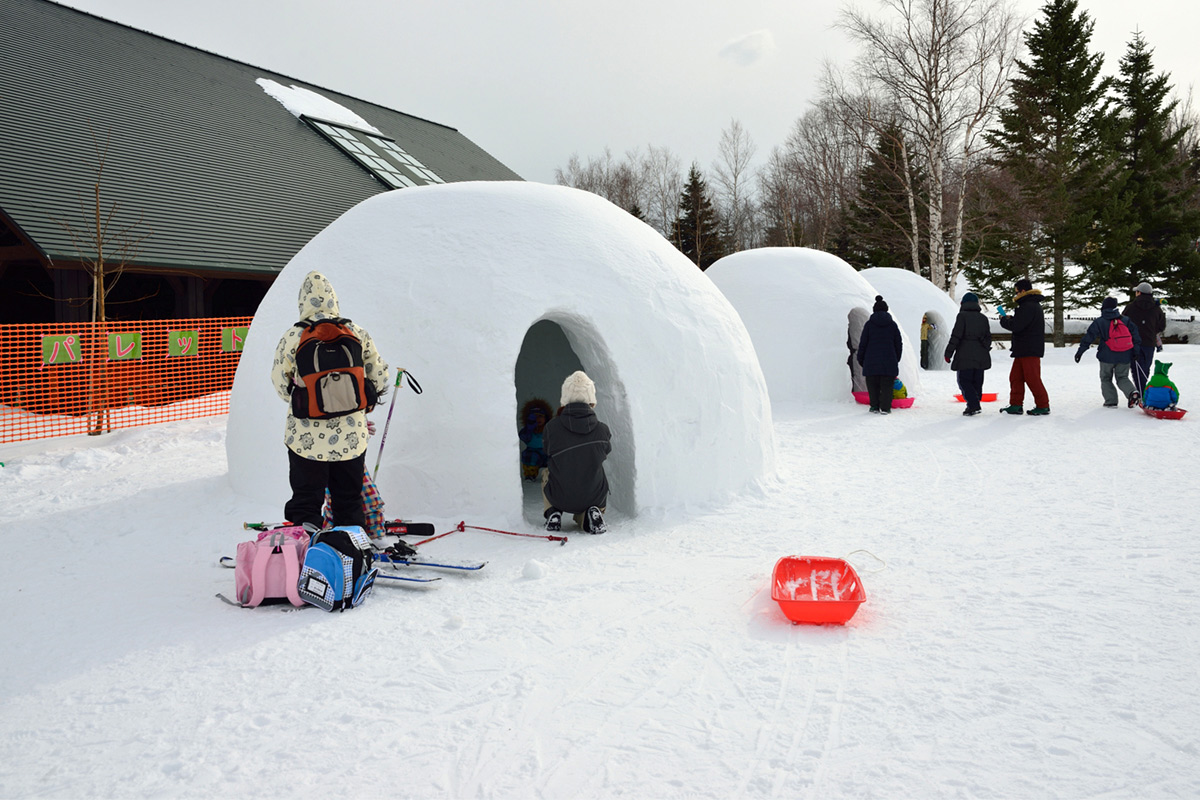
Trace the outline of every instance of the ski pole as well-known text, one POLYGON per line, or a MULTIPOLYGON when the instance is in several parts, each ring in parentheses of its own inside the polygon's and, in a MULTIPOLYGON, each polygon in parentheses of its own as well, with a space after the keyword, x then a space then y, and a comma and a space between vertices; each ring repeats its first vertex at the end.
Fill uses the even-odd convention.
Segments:
POLYGON ((407 375, 407 379, 410 387, 417 394, 421 394, 423 391, 419 383, 414 380, 410 373, 403 369, 399 369, 397 373, 393 394, 389 407, 389 411, 385 422, 385 426, 381 437, 379 450, 373 475, 377 476, 381 461, 383 450, 394 410, 396 398, 402 383, 402 379, 407 375))

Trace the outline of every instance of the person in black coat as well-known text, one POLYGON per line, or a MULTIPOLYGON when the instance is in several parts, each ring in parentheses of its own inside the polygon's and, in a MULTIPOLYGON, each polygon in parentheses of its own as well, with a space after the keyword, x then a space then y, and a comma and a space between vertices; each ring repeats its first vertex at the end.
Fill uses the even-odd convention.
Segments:
POLYGON ((1028 386, 1033 396, 1035 407, 1028 412, 1032 415, 1046 415, 1050 413, 1048 395, 1040 376, 1041 361, 1045 351, 1045 322, 1041 302, 1041 291, 1033 289, 1032 284, 1026 277, 1016 281, 1015 310, 1011 316, 1006 316, 1001 308, 1000 326, 1012 332, 1011 353, 1013 363, 1010 372, 1010 405, 1000 411, 1011 414, 1023 414, 1024 387, 1028 386))
POLYGON ((1159 335, 1165 331, 1166 318, 1161 306, 1154 298, 1152 288, 1148 282, 1143 281, 1136 288, 1137 295, 1125 308, 1122 313, 1137 326, 1141 342, 1135 354, 1136 358, 1133 366, 1134 382, 1139 395, 1144 394, 1145 386, 1150 374, 1159 335))
POLYGON ((609 489, 603 464, 611 449, 611 434, 608 426, 598 420, 594 411, 596 398, 594 382, 582 371, 575 371, 563 383, 560 400, 562 407, 558 415, 544 426, 542 437, 547 466, 542 475, 545 527, 549 531, 561 531, 561 517, 564 512, 572 514, 576 523, 587 532, 594 534, 606 533, 606 526, 603 518, 609 489))
POLYGON ((899 371, 899 363, 902 351, 902 340, 899 328, 888 312, 888 306, 881 296, 876 296, 872 314, 865 324, 860 339, 857 356, 867 387, 871 413, 890 414, 894 383, 899 371))
POLYGON ((946 361, 957 374, 957 381, 966 403, 965 416, 972 416, 981 413, 981 402, 985 371, 991 367, 990 349, 991 345, 990 321, 982 314, 977 294, 969 292, 964 294, 944 355, 946 361))

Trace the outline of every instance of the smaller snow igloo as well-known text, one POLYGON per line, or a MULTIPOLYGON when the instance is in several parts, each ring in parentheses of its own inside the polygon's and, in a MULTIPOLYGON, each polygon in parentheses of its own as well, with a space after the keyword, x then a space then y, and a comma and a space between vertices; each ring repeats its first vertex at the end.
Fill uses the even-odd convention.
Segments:
MULTIPOLYGON (((282 507, 289 494, 283 433, 286 408, 270 387, 269 372, 277 340, 297 316, 296 294, 306 272, 316 269, 327 275, 338 293, 341 313, 368 329, 389 365, 408 369, 425 389, 421 396, 400 388, 377 480, 390 517, 476 520, 478 525, 541 522, 524 518, 527 486, 520 469, 519 408, 533 396, 557 408, 562 380, 581 366, 597 384, 597 416, 613 430, 613 449, 605 466, 611 489, 608 507, 629 515, 706 504, 733 494, 774 468, 774 435, 767 390, 751 341, 735 310, 692 263, 652 228, 596 195, 565 187, 513 182, 479 182, 408 188, 382 194, 360 203, 318 234, 285 267, 257 310, 234 381, 226 442, 231 483, 241 492, 282 507)), ((367 450, 367 466, 373 470, 380 444, 377 435, 367 450)), ((382 431, 391 392, 372 416, 382 431)))
MULTIPOLYGON (((869 317, 877 292, 850 264, 831 254, 807 248, 765 248, 737 253, 718 260, 705 273, 739 312, 753 341, 774 407, 805 401, 851 400, 851 390, 865 390, 865 384, 854 386, 861 378, 856 361, 849 362, 850 344, 856 347, 863 326, 869 317)), ((916 353, 902 325, 903 349, 899 375, 913 396, 920 396, 919 370, 916 353)))
POLYGON ((889 305, 890 312, 909 339, 919 348, 921 320, 926 315, 935 327, 929 334, 929 369, 950 369, 944 359, 944 354, 959 308, 958 304, 929 280, 909 270, 894 268, 868 268, 858 273, 864 278, 885 298, 889 305))

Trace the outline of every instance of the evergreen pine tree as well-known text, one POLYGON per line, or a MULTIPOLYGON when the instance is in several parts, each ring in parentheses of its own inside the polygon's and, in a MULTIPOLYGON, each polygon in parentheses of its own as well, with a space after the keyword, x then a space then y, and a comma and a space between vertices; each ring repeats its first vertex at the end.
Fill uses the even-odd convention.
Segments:
POLYGON ((1166 289, 1174 302, 1191 305, 1200 300, 1200 255, 1194 247, 1200 236, 1200 216, 1195 203, 1197 184, 1187 178, 1196 168, 1195 155, 1181 154, 1181 143, 1189 129, 1185 125, 1172 130, 1171 117, 1179 101, 1168 99, 1171 89, 1167 74, 1154 74, 1151 50, 1140 33, 1136 33, 1120 63, 1120 77, 1116 82, 1122 127, 1117 149, 1123 181, 1120 193, 1125 213, 1122 246, 1102 274, 1104 286, 1129 288, 1146 279, 1166 289))
POLYGON ((1029 61, 1018 61, 1018 76, 1012 80, 1010 104, 1000 111, 1000 128, 988 136, 997 153, 996 164, 1012 183, 1015 205, 1008 208, 1019 213, 1007 236, 1000 235, 1018 251, 1026 245, 1019 238, 1032 234, 1036 262, 1022 264, 1000 260, 990 276, 993 287, 1008 286, 1019 273, 1053 284, 1055 346, 1064 346, 1063 314, 1066 300, 1086 290, 1086 277, 1068 273, 1068 261, 1082 266, 1099 258, 1101 251, 1096 220, 1106 220, 1104 227, 1112 228, 1119 214, 1104 206, 1115 197, 1110 159, 1115 123, 1104 99, 1111 81, 1100 77, 1103 56, 1088 52, 1094 26, 1087 13, 1079 10, 1077 0, 1049 0, 1025 38, 1029 61))
POLYGON ((844 226, 847 247, 846 260, 858 269, 870 267, 889 267, 914 270, 929 262, 924 255, 929 247, 924 222, 927 218, 919 195, 916 211, 919 229, 914 233, 905 182, 905 169, 909 171, 908 181, 914 186, 923 187, 925 183, 923 172, 913 167, 910 154, 907 169, 901 151, 903 133, 898 126, 892 125, 881 131, 876 147, 870 151, 860 176, 858 194, 847 208, 844 226), (913 265, 912 240, 917 236, 919 264, 913 265))
POLYGON ((697 166, 693 164, 680 197, 677 216, 672 225, 672 242, 703 271, 726 254, 728 249, 717 212, 709 196, 708 188, 697 166))

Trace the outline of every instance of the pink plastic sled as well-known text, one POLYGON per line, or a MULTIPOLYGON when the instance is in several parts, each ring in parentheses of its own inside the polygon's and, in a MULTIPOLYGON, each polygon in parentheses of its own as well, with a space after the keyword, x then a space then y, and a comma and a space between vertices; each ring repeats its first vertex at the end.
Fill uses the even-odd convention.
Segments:
MULTIPOLYGON (((893 398, 891 404, 892 408, 910 408, 916 398, 912 396, 904 398, 893 398)), ((862 391, 854 391, 852 393, 856 401, 861 404, 870 405, 868 392, 862 391)))

